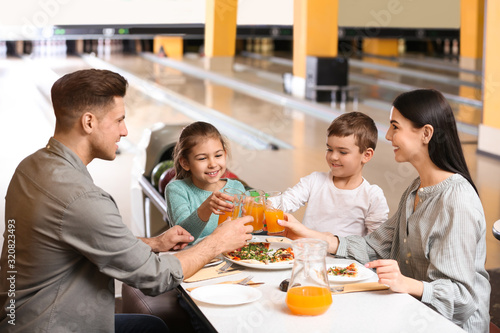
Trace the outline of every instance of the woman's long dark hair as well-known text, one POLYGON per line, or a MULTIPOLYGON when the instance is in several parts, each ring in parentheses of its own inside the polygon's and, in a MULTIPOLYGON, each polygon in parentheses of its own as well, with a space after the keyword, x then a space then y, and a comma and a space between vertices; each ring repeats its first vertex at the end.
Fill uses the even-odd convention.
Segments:
POLYGON ((438 91, 431 89, 419 89, 403 93, 394 100, 393 105, 403 116, 411 121, 415 128, 421 128, 427 124, 431 125, 434 129, 434 133, 429 143, 429 153, 431 161, 438 167, 443 170, 459 174, 466 178, 473 187, 477 194, 477 189, 471 178, 464 156, 456 125, 456 122, 451 107, 443 95, 438 91))

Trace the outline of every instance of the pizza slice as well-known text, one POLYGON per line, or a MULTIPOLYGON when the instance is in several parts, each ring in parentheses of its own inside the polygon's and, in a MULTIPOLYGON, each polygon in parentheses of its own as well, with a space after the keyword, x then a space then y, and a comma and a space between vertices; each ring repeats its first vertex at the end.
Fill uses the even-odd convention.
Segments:
POLYGON ((334 266, 329 268, 327 272, 329 274, 334 276, 347 277, 357 277, 358 273, 358 269, 355 263, 353 263, 348 266, 344 267, 334 266))
POLYGON ((263 243, 250 243, 241 248, 238 249, 225 254, 225 256, 235 261, 241 261, 255 263, 262 263, 266 264, 270 262, 269 247, 271 243, 267 243, 261 242, 263 243))
POLYGON ((287 248, 281 248, 275 251, 273 255, 272 256, 271 262, 279 262, 290 261, 294 260, 294 255, 293 250, 289 247, 287 248))

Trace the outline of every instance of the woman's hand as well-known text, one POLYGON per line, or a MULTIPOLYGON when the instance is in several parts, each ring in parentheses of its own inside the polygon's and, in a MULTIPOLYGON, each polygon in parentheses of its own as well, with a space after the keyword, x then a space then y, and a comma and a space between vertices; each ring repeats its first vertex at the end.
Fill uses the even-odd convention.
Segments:
POLYGON ((422 297, 423 289, 423 282, 404 276, 401 272, 397 261, 390 259, 379 259, 366 264, 365 267, 370 268, 375 268, 379 279, 379 283, 389 286, 391 291, 401 293, 407 293, 418 298, 422 297))

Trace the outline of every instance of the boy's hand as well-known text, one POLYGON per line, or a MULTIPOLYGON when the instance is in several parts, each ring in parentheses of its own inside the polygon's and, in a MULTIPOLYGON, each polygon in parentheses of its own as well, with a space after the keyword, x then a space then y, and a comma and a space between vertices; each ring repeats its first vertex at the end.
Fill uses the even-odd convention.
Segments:
POLYGON ((311 237, 310 234, 311 230, 306 227, 300 222, 292 215, 284 212, 284 220, 278 220, 278 224, 285 227, 285 229, 281 235, 290 239, 295 239, 307 237, 311 237))
POLYGON ((301 223, 294 217, 290 214, 284 212, 285 221, 279 219, 277 223, 285 227, 285 230, 282 235, 291 239, 308 238, 314 238, 324 240, 328 243, 328 253, 336 253, 339 243, 338 238, 334 235, 328 232, 321 232, 314 230, 308 228, 301 223))

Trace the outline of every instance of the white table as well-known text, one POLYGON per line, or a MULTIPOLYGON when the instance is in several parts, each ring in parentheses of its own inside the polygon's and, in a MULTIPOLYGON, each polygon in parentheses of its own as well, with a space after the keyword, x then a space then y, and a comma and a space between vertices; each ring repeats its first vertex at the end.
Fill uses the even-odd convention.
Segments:
MULTIPOLYGON (((381 291, 360 292, 332 295, 333 303, 325 314, 318 316, 296 316, 291 314, 285 303, 286 293, 279 290, 278 286, 281 281, 291 276, 291 269, 283 270, 264 270, 242 267, 242 273, 194 283, 182 283, 179 288, 184 297, 200 315, 205 317, 212 326, 215 331, 223 333, 250 332, 262 333, 267 332, 277 333, 282 332, 382 332, 412 333, 419 332, 437 332, 441 333, 454 332, 463 332, 463 330, 439 314, 407 294, 396 294, 387 290, 381 291), (262 281, 266 284, 257 287, 263 294, 262 298, 252 303, 233 306, 221 306, 208 304, 191 299, 184 288, 209 285, 219 282, 241 279, 249 275, 254 275, 253 281, 258 282, 262 281)), ((351 264, 352 260, 338 259, 327 256, 327 266, 347 262, 351 264)), ((362 282, 376 281, 378 277, 374 277, 362 282)))

